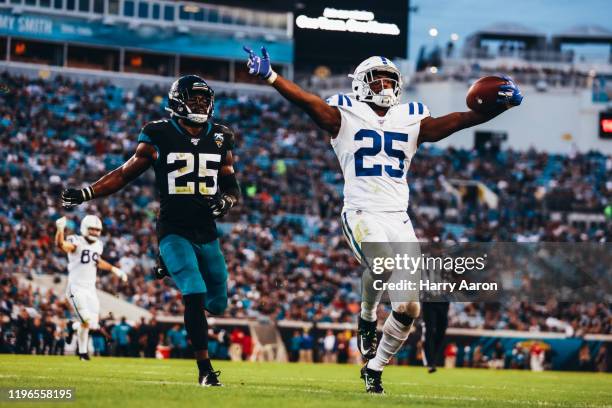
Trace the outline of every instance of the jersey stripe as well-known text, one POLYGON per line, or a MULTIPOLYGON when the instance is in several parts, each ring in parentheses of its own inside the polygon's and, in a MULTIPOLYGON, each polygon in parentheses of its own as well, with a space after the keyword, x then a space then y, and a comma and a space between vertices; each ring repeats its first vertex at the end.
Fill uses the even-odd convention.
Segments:
POLYGON ((424 110, 423 104, 419 102, 418 105, 418 114, 421 115, 423 114, 424 110))
POLYGON ((354 246, 353 242, 350 237, 347 230, 343 219, 341 219, 341 221, 342 231, 345 238, 350 247, 353 254, 357 260, 361 263, 361 258, 358 251, 354 246))
POLYGON ((350 236, 355 247, 363 263, 371 270, 366 258, 363 253, 360 247, 356 241, 354 237, 351 229, 348 223, 346 213, 343 213, 344 221, 344 223, 348 231, 349 236, 350 236))
POLYGON ((348 107, 351 107, 352 106, 352 102, 350 100, 348 96, 344 95, 342 95, 345 99, 348 107))
POLYGON ((338 106, 343 106, 343 95, 339 94, 338 95, 338 106))
POLYGON ((72 301, 73 305, 74 308, 76 312, 78 317, 81 321, 83 323, 85 323, 85 321, 79 311, 77 307, 76 303, 74 299, 74 295, 71 294, 70 297, 72 301))
POLYGON ((409 103, 409 115, 413 115, 414 113, 414 105, 411 101, 411 103, 409 103))

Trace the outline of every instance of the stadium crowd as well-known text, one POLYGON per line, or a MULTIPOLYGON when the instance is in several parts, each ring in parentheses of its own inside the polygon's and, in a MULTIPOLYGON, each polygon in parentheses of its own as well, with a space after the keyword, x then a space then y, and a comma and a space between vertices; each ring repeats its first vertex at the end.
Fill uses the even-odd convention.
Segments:
MULTIPOLYGON (((70 313, 57 293, 21 292, 14 274, 65 274, 66 258, 53 246, 54 220, 67 214, 71 231, 78 231, 78 224, 85 213, 98 214, 104 223, 105 260, 120 266, 130 277, 126 284, 110 274, 99 277, 99 287, 160 316, 182 314, 181 296, 169 279, 158 281, 150 276, 157 254, 154 221, 158 209, 150 171, 111 198, 90 202, 66 214, 58 200, 61 188, 90 182, 122 163, 135 150, 136 138, 143 123, 164 117, 166 88, 142 86, 135 91, 123 90, 107 82, 83 83, 59 76, 52 80, 32 79, 1 74, 2 90, 0 98, 0 262, 2 270, 2 320, 18 325, 21 312, 30 308, 40 311, 43 327, 49 319, 57 318, 57 324, 70 313), (23 308, 6 307, 7 302, 23 308)), ((236 135, 235 167, 242 186, 243 202, 218 225, 230 275, 228 317, 269 316, 276 319, 341 322, 353 322, 359 308, 359 267, 343 240, 338 216, 342 206, 342 176, 327 136, 316 128, 306 116, 279 99, 218 94, 215 106, 215 119, 230 124, 236 135)), ((422 146, 410 168, 411 216, 418 237, 430 241, 500 241, 609 242, 612 237, 612 157, 593 152, 561 156, 534 151, 519 152, 508 149, 493 153, 451 149, 442 150, 422 146), (498 208, 490 208, 477 198, 461 200, 445 187, 451 178, 481 182, 500 198, 498 208), (550 217, 551 210, 606 214, 608 221, 573 224, 550 217)), ((540 307, 519 302, 499 310, 476 304, 456 306, 451 317, 451 326, 567 331, 568 324, 575 334, 611 333, 609 304, 548 304, 540 307)))

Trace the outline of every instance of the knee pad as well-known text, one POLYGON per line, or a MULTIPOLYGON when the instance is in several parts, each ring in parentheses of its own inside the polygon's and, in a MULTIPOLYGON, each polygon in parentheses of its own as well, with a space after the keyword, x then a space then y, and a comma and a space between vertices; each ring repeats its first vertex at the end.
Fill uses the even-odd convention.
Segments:
POLYGON ((222 315, 226 309, 228 300, 227 296, 217 296, 211 299, 207 299, 205 309, 210 313, 214 315, 222 315))
POLYGON ((393 312, 399 315, 404 315, 412 319, 414 319, 418 317, 420 313, 420 302, 392 302, 392 308, 393 312))

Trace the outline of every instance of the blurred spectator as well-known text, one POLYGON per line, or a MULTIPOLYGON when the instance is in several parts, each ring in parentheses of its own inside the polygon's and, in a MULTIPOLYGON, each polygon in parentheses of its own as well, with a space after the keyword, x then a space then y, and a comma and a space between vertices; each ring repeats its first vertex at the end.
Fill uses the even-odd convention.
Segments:
POLYGON ((323 357, 322 362, 327 363, 332 363, 336 362, 336 337, 330 328, 326 333, 326 334, 323 338, 323 357))
POLYGON ((300 353, 302 341, 302 337, 299 330, 295 330, 289 344, 289 358, 291 362, 298 362, 300 359, 300 353))
POLYGON ((301 337, 300 350, 299 361, 301 362, 312 363, 313 361, 314 340, 311 334, 305 329, 301 337))
POLYGON ((589 371, 593 370, 593 363, 591 353, 588 344, 584 343, 581 347, 578 355, 579 369, 582 371, 589 371))
POLYGON ((231 361, 242 361, 243 355, 243 351, 244 339, 245 335, 242 329, 235 327, 232 332, 230 337, 231 343, 229 350, 229 353, 231 361))
POLYGON ((609 358, 606 344, 602 344, 600 347, 595 360, 595 367, 596 371, 601 372, 609 372, 609 358))
POLYGON ((146 337, 145 357, 155 357, 156 353, 157 346, 160 342, 160 337, 163 333, 155 317, 152 317, 147 325, 143 331, 146 337))
POLYGON ((130 339, 129 335, 132 328, 126 321, 126 317, 122 317, 120 323, 114 326, 111 333, 112 339, 114 343, 115 347, 115 356, 125 357, 129 357, 130 339))
MULTIPOLYGON (((171 348, 171 357, 176 358, 186 358, 187 343, 187 336, 185 328, 182 325, 176 324, 168 331, 167 335, 168 343, 171 348)), ((212 356, 216 355, 216 347, 211 347, 211 342, 213 343, 218 341, 218 339, 214 337, 211 337, 212 341, 209 342, 209 354, 212 356)))
POLYGON ((456 366, 457 354, 457 347, 455 343, 451 342, 452 343, 448 343, 444 350, 444 361, 445 359, 444 367, 447 368, 455 368, 456 366))
POLYGON ((543 371, 544 367, 545 351, 538 342, 534 342, 530 349, 530 365, 531 371, 543 371))

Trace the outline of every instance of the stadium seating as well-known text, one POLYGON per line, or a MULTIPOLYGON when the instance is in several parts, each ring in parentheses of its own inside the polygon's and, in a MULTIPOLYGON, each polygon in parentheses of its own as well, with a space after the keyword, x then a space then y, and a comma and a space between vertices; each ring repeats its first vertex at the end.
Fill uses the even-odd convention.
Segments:
MULTIPOLYGON (((360 295, 357 264, 343 240, 338 215, 342 205, 342 178, 327 136, 313 125, 305 115, 279 99, 222 94, 216 100, 215 118, 230 125, 237 134, 236 167, 245 200, 220 225, 223 247, 230 273, 228 316, 335 322, 353 322, 360 295)), ((0 245, 2 314, 11 322, 25 306, 62 319, 70 312, 57 293, 43 295, 15 281, 13 271, 28 274, 65 274, 65 256, 53 247, 54 220, 65 213, 57 200, 62 187, 90 182, 120 164, 134 151, 140 127, 148 121, 164 117, 165 89, 152 85, 131 93, 105 82, 84 83, 65 78, 46 81, 2 74, 2 80, 11 91, 0 96, 0 222, 0 245)), ((539 152, 505 150, 493 157, 480 157, 475 151, 443 149, 422 148, 410 168, 411 213, 418 237, 428 240, 483 241, 610 241, 610 223, 594 222, 587 229, 548 217, 550 210, 603 214, 612 201, 612 157, 590 152, 558 157, 539 152), (498 209, 490 209, 478 202, 463 202, 459 212, 459 202, 441 186, 445 178, 481 181, 501 199, 498 209), (421 208, 437 210, 428 215, 421 208)), ((127 284, 110 275, 100 276, 100 287, 158 315, 181 315, 183 307, 180 296, 170 280, 154 281, 150 275, 157 253, 154 224, 157 205, 150 171, 123 191, 107 199, 94 201, 67 214, 74 232, 84 213, 97 213, 104 222, 105 258, 128 272, 127 284)), ((451 326, 527 330, 564 330, 569 324, 575 333, 610 333, 609 307, 602 304, 565 305, 552 302, 541 307, 519 303, 505 310, 476 304, 455 306, 451 315, 451 326), (555 326, 545 324, 550 317, 565 323, 555 326)))

